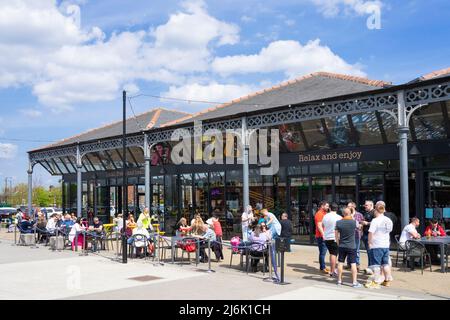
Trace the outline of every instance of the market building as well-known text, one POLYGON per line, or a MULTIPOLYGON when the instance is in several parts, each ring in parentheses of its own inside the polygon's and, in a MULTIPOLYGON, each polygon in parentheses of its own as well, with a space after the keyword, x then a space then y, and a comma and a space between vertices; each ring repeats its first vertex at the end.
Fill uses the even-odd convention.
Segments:
MULTIPOLYGON (((401 85, 351 76, 322 72, 314 73, 194 114, 158 108, 127 120, 126 157, 127 161, 128 211, 138 212, 148 205, 154 214, 159 214, 166 232, 172 232, 171 228, 180 217, 185 216, 190 220, 195 212, 208 216, 215 210, 233 215, 237 226, 244 206, 248 203, 254 207, 258 204, 277 214, 287 211, 293 222, 298 240, 306 242, 313 241, 313 215, 320 200, 334 201, 343 207, 349 201, 355 201, 361 210, 365 200, 385 200, 388 210, 398 215, 397 233, 409 218, 416 215, 423 221, 434 217, 443 221, 450 229, 450 68, 428 74, 401 85), (176 142, 171 141, 172 132, 182 128, 193 134, 199 120, 204 130, 214 128, 222 131, 225 137, 225 129, 238 129, 247 136, 242 150, 237 149, 235 164, 198 164, 174 164, 170 155, 176 142), (259 134, 260 129, 279 129, 279 169, 275 175, 261 175, 261 163, 251 163, 248 158, 249 134, 259 134)), ((62 176, 64 211, 85 215, 89 211, 107 221, 113 206, 116 213, 122 211, 122 120, 29 152, 29 187, 31 188, 33 167, 38 164, 44 167, 50 174, 62 176)), ((197 153, 193 145, 191 157, 196 159, 197 153)))

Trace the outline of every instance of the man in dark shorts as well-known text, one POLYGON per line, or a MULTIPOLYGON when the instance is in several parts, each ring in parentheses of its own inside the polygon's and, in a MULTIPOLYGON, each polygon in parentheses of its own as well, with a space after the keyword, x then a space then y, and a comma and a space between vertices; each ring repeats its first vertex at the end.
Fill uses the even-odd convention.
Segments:
POLYGON ((348 207, 343 210, 343 219, 336 222, 335 232, 336 236, 336 241, 338 245, 338 280, 337 284, 342 286, 342 276, 345 259, 347 259, 347 264, 350 264, 351 268, 352 278, 352 288, 358 288, 363 287, 357 280, 356 254, 355 231, 357 227, 357 222, 352 218, 351 211, 348 207))

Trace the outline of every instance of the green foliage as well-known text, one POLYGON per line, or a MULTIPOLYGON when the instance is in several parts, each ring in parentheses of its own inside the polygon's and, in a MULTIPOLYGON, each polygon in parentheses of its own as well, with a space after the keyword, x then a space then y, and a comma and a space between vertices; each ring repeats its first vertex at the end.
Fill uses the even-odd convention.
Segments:
MULTIPOLYGON (((45 188, 41 186, 35 186, 33 189, 33 193, 32 200, 34 205, 42 207, 49 207, 54 206, 55 203, 57 207, 62 207, 62 190, 60 186, 56 187, 50 186, 49 188, 45 188)), ((13 206, 26 205, 28 198, 28 185, 24 183, 15 185, 12 190, 8 192, 8 194, 2 197, 7 198, 8 206, 13 206)))

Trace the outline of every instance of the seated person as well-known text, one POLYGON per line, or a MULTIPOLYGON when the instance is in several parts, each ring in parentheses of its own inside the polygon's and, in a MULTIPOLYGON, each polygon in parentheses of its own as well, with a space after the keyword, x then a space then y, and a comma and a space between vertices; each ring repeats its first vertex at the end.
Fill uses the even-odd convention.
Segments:
MULTIPOLYGON (((250 253, 252 256, 263 257, 263 255, 266 257, 264 266, 265 270, 268 270, 268 266, 267 245, 268 238, 266 233, 262 229, 261 225, 257 225, 254 230, 249 237, 249 241, 252 243, 250 247, 250 253)), ((256 272, 259 261, 259 259, 252 259, 252 272, 256 272)))
POLYGON ((73 221, 71 216, 69 215, 71 214, 66 214, 61 222, 60 227, 61 225, 61 231, 66 234, 70 231, 75 222, 73 221))
POLYGON ((399 242, 400 246, 404 249, 404 246, 407 240, 420 239, 421 237, 419 233, 417 231, 417 226, 418 228, 420 224, 420 220, 416 217, 412 217, 411 220, 410 224, 406 225, 403 230, 400 237, 399 242))
POLYGON ((22 233, 33 233, 34 231, 34 224, 31 222, 30 222, 28 217, 23 217, 19 225, 20 231, 22 233))
POLYGON ((83 225, 81 217, 78 217, 73 225, 70 230, 68 238, 72 246, 72 250, 75 250, 75 246, 79 247, 83 247, 84 239, 84 234, 82 234, 82 231, 86 230, 86 227, 83 225))
POLYGON ((153 245, 152 247, 150 240, 149 242, 150 235, 148 231, 143 225, 142 221, 138 221, 137 223, 137 227, 133 229, 132 233, 132 237, 127 240, 127 243, 134 246, 136 249, 136 256, 138 256, 142 259, 144 257, 143 253, 143 249, 145 245, 145 241, 142 239, 137 239, 136 241, 134 236, 139 235, 141 235, 147 239, 148 243, 148 251, 149 253, 153 253, 153 245))
POLYGON ((93 225, 89 226, 88 230, 92 232, 95 237, 93 243, 93 248, 91 248, 95 251, 97 251, 97 241, 96 241, 98 237, 102 237, 102 236, 104 233, 103 227, 103 223, 100 221, 98 217, 94 217, 93 220, 93 225))
POLYGON ((151 219, 148 208, 145 208, 143 212, 139 215, 138 222, 141 221, 143 225, 143 229, 144 228, 151 231, 152 229, 153 231, 153 227, 151 223, 151 219))
POLYGON ((440 236, 446 236, 446 233, 444 229, 439 224, 437 219, 433 219, 430 223, 425 230, 424 235, 427 236, 431 236, 435 237, 440 236))
POLYGON ((187 224, 187 222, 186 218, 182 217, 178 222, 175 227, 177 237, 178 236, 183 236, 187 234, 191 229, 187 224))
POLYGON ((56 214, 52 214, 50 218, 47 223, 46 228, 47 232, 51 234, 55 233, 56 229, 57 220, 57 216, 56 214))
POLYGON ((202 227, 203 233, 200 237, 201 238, 200 245, 200 262, 206 262, 208 261, 208 257, 206 254, 205 250, 208 246, 208 240, 210 241, 211 251, 212 249, 215 253, 216 259, 219 260, 220 258, 220 252, 218 248, 216 240, 216 236, 213 230, 206 224, 205 223, 202 227))
POLYGON ((47 222, 44 215, 42 213, 38 215, 37 226, 36 224, 38 235, 38 243, 40 243, 44 241, 47 237, 46 227, 47 223, 47 222))
MULTIPOLYGON (((439 224, 437 219, 433 219, 430 223, 425 230, 424 235, 427 236, 437 237, 442 236, 446 236, 446 232, 445 231, 439 224)), ((440 248, 439 250, 438 246, 432 245, 425 245, 426 248, 430 255, 432 263, 435 264, 440 264, 440 260, 438 256, 438 253, 440 253, 440 248)))

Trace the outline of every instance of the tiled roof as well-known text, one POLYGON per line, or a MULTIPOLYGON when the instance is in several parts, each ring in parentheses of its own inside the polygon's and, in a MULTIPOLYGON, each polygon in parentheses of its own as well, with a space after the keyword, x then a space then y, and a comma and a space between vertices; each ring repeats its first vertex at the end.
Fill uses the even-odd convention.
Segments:
POLYGON ((227 103, 221 104, 215 107, 209 108, 188 116, 164 124, 160 127, 164 127, 198 120, 203 120, 235 114, 245 111, 250 111, 261 110, 284 105, 316 100, 346 94, 377 89, 393 85, 388 82, 347 75, 324 72, 316 72, 291 80, 282 83, 274 86, 233 100, 227 103))
MULTIPOLYGON (((137 133, 141 131, 159 127, 164 123, 182 117, 184 117, 189 113, 161 108, 157 108, 137 115, 133 117, 128 118, 126 122, 127 128, 127 134, 137 133)), ((121 135, 122 133, 122 121, 115 121, 115 122, 96 128, 87 131, 77 135, 70 137, 49 145, 41 147, 33 151, 71 144, 81 142, 92 141, 90 140, 101 139, 121 135)))
POLYGON ((435 71, 432 72, 424 75, 419 78, 422 80, 427 80, 443 76, 448 75, 450 74, 450 67, 448 68, 447 68, 435 71))

